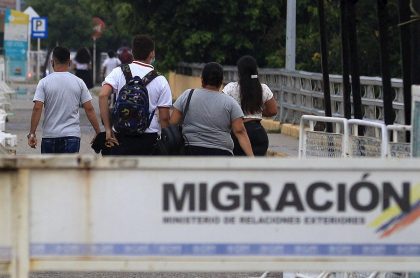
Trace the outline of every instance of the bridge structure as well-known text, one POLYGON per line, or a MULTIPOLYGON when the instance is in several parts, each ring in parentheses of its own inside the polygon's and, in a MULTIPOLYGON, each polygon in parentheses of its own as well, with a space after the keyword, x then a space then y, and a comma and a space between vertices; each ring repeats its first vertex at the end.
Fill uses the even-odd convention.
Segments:
MULTIPOLYGON (((278 104, 278 114, 275 118, 283 123, 299 124, 301 116, 307 114, 312 115, 325 116, 325 106, 323 86, 323 78, 321 73, 317 73, 301 71, 292 71, 284 69, 264 68, 260 68, 258 77, 261 83, 266 83, 273 92, 278 104)), ((382 79, 379 77, 361 77, 361 88, 363 119, 375 121, 384 121, 384 112, 382 79)), ((344 102, 343 97, 344 93, 343 80, 342 76, 338 75, 330 75, 331 101, 332 115, 336 117, 345 117, 344 112, 344 102)), ((392 79, 393 107, 395 118, 395 123, 400 124, 404 124, 404 105, 403 84, 402 79, 392 79)), ((180 63, 177 68, 176 74, 194 77, 199 80, 204 64, 190 63, 180 63)), ((237 68, 233 66, 224 66, 224 83, 238 80, 237 68)), ((181 91, 178 87, 175 93, 181 91)))

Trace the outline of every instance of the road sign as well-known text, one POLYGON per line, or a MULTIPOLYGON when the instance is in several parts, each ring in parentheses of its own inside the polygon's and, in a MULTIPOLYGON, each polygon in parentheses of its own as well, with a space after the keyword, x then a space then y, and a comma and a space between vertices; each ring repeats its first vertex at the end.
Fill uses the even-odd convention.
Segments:
POLYGON ((98 17, 93 17, 92 19, 93 25, 93 29, 92 38, 95 40, 99 38, 102 34, 102 33, 105 28, 105 22, 101 19, 98 17))
POLYGON ((34 38, 47 38, 48 36, 48 28, 47 24, 48 22, 47 17, 34 17, 33 19, 32 17, 31 28, 31 37, 34 38))

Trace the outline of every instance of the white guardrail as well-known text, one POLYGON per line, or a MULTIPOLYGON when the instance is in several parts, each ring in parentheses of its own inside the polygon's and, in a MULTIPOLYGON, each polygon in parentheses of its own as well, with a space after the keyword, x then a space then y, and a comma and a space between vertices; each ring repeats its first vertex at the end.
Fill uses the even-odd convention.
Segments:
POLYGON ((96 158, 92 156, 63 156, 4 157, 0 159, 0 271, 5 270, 14 278, 26 278, 31 271, 205 271, 357 271, 420 272, 420 224, 418 220, 420 208, 420 159, 385 160, 381 159, 324 159, 310 160, 267 158, 228 158, 132 157, 96 158))
MULTIPOLYGON (((259 78, 262 83, 266 83, 272 90, 279 106, 278 108, 279 112, 276 119, 284 123, 298 124, 302 115, 308 115, 325 116, 324 109, 324 99, 322 74, 302 71, 291 71, 281 68, 259 68, 259 78)), ((360 86, 362 105, 362 118, 373 121, 384 121, 383 95, 382 80, 380 77, 372 77, 360 76, 360 86)), ((341 75, 329 75, 330 83, 331 105, 332 117, 344 117, 343 84, 341 75)), ((391 81, 393 97, 393 109, 396 124, 405 124, 404 113, 404 100, 402 80, 394 78, 391 81)), ((204 64, 192 63, 179 63, 177 69, 177 73, 195 76, 200 76, 204 64)), ((238 80, 237 66, 224 66, 224 83, 238 80)))
POLYGON ((301 119, 299 133, 299 158, 320 157, 338 158, 341 157, 363 157, 402 158, 411 156, 411 143, 409 141, 411 130, 411 126, 403 125, 389 125, 387 126, 382 123, 365 120, 339 118, 308 115, 303 115, 301 119), (326 131, 329 124, 332 128, 331 132, 326 131))

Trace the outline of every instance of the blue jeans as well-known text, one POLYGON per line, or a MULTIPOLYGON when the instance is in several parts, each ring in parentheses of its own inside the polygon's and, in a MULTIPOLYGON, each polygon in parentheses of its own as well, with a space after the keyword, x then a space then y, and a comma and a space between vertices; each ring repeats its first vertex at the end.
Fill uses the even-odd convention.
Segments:
POLYGON ((80 148, 80 139, 79 137, 69 136, 69 137, 47 138, 42 138, 41 147, 41 152, 42 154, 51 153, 78 153, 80 148))

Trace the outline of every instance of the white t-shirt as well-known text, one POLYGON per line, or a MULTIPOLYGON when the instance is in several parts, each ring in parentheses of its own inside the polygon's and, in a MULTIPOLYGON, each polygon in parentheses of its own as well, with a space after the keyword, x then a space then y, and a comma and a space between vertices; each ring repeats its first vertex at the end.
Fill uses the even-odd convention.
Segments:
MULTIPOLYGON (((257 113, 251 114, 246 114, 246 112, 243 113, 245 114, 244 118, 261 119, 262 119, 262 116, 263 104, 269 100, 273 98, 273 94, 269 87, 265 84, 261 84, 262 88, 262 98, 263 102, 261 105, 261 111, 257 113)), ((239 104, 240 106, 241 102, 240 91, 239 83, 237 82, 230 82, 224 87, 222 91, 226 94, 234 98, 239 104)))
POLYGON ((89 68, 89 64, 87 63, 80 63, 75 60, 73 60, 72 63, 73 63, 76 70, 88 70, 89 68))
POLYGON ((114 57, 112 58, 106 58, 104 62, 103 63, 102 68, 105 68, 105 77, 109 75, 113 69, 120 65, 121 63, 121 62, 118 58, 114 57))
MULTIPOLYGON (((160 127, 158 119, 158 107, 168 107, 168 108, 172 106, 172 97, 171 90, 167 81, 164 76, 160 75, 151 81, 147 86, 149 97, 149 112, 155 111, 150 126, 146 129, 145 133, 153 133, 160 132, 160 127)), ((123 73, 121 67, 118 67, 113 69, 109 75, 105 79, 102 84, 102 86, 107 85, 111 86, 113 89, 113 93, 116 94, 116 98, 118 98, 118 93, 121 89, 126 83, 126 81, 123 73)), ((134 63, 129 64, 132 76, 138 76, 142 78, 148 73, 155 68, 151 65, 136 61, 132 62, 134 63)))
POLYGON ((43 131, 43 138, 53 138, 71 136, 80 137, 79 105, 91 100, 92 98, 90 93, 83 80, 68 72, 54 72, 39 81, 34 96, 33 101, 40 101, 44 103, 44 120, 42 125, 43 131))

